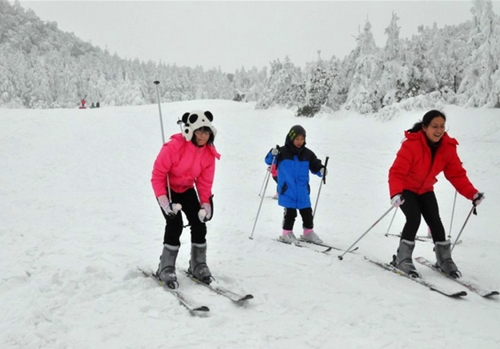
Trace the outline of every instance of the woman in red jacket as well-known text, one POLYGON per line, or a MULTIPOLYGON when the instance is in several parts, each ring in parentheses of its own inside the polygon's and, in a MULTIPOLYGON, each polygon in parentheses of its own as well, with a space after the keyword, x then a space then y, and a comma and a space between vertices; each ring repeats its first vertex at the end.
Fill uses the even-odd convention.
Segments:
POLYGON ((474 206, 479 205, 484 198, 484 193, 480 193, 469 180, 457 153, 458 142, 445 132, 446 116, 441 112, 434 109, 425 114, 422 121, 415 124, 412 129, 404 132, 406 138, 403 142, 394 162, 389 171, 389 187, 392 206, 401 208, 406 217, 406 221, 402 234, 397 254, 393 262, 395 267, 414 277, 420 277, 412 261, 412 254, 415 244, 415 237, 421 221, 422 216, 429 227, 435 244, 436 264, 447 275, 458 279, 462 275, 451 257, 451 243, 446 239, 433 186, 437 181, 436 176, 442 172, 460 194, 472 201, 474 206))

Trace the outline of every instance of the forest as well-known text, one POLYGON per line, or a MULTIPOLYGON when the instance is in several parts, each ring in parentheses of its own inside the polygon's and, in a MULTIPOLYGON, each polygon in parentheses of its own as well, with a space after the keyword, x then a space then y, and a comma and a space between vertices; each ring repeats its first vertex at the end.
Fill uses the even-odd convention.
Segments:
POLYGON ((376 47, 371 22, 367 19, 356 39, 355 48, 344 58, 334 57, 324 58, 318 50, 316 60, 306 63, 305 67, 296 66, 288 57, 270 58, 269 67, 243 67, 233 72, 224 72, 217 68, 205 70, 201 67, 185 67, 158 62, 123 59, 59 29, 56 22, 43 22, 31 9, 25 10, 17 0, 11 5, 8 0, 0 0, 0 108, 76 108, 82 99, 105 106, 138 105, 156 103, 157 91, 153 81, 158 79, 161 102, 167 102, 200 99, 221 99, 255 103, 256 108, 265 109, 276 105, 296 110, 296 116, 310 117, 321 111, 352 110, 363 114, 380 113, 389 117, 394 104, 407 110, 416 107, 431 107, 440 103, 471 107, 500 108, 500 19, 493 11, 491 0, 475 0, 471 2, 471 18, 463 24, 439 28, 436 23, 431 27, 419 26, 417 35, 404 39, 400 38, 399 16, 394 12, 385 30, 386 40, 384 47, 376 47))

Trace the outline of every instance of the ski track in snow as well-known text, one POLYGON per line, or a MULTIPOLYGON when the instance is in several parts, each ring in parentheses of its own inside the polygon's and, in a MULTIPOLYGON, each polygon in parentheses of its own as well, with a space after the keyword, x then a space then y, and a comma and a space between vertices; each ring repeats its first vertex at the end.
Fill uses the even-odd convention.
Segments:
MULTIPOLYGON (((398 245, 397 237, 385 237, 392 212, 358 243, 359 250, 338 261, 339 250, 324 254, 275 242, 281 231, 282 210, 273 199, 263 198, 253 240, 249 239, 261 199, 259 192, 266 174, 265 155, 275 144, 282 144, 289 127, 300 123, 307 130, 307 144, 321 160, 330 155, 328 182, 323 185, 315 219, 315 229, 325 242, 346 249, 389 208, 387 173, 406 130, 419 120, 425 111, 412 111, 390 121, 344 112, 299 119, 286 109, 254 110, 254 104, 212 100, 161 104, 166 137, 179 131, 176 121, 186 110, 207 109, 215 113, 216 145, 223 158, 217 164, 214 189, 215 217, 208 225, 208 263, 220 286, 256 297, 241 307, 203 288, 179 274, 181 289, 189 299, 212 309, 206 318, 192 317, 170 294, 137 271, 137 266, 155 270, 161 250, 164 224, 149 182, 152 166, 161 145, 157 105, 83 110, 0 110, 0 212, 1 298, 0 348, 164 348, 324 348, 340 346, 348 348, 500 348, 499 300, 485 300, 470 292, 463 300, 450 299, 367 263, 361 256, 365 255, 388 262, 398 245)), ((500 284, 495 266, 500 263, 497 214, 500 191, 497 181, 500 175, 500 123, 497 110, 445 107, 450 135, 459 139, 459 153, 473 183, 486 193, 486 199, 463 231, 463 243, 454 249, 454 258, 468 280, 499 290, 500 284)), ((445 229, 449 228, 455 191, 442 175, 436 187, 445 229)), ((470 208, 470 203, 458 195, 452 228, 453 242, 470 208)), ((418 265, 424 279, 455 291, 463 288, 418 265)), ((187 268, 189 253, 189 228, 185 228, 177 264, 180 269, 187 268)), ((434 260, 431 243, 417 243, 415 254, 434 260)), ((311 200, 314 207, 321 179, 311 175, 311 200)), ((404 223, 403 214, 398 212, 390 231, 398 233, 404 223)), ((270 178, 265 195, 273 195, 275 183, 270 178)), ((300 236, 301 216, 295 222, 295 234, 300 236)), ((419 234, 425 234, 423 223, 419 234)))

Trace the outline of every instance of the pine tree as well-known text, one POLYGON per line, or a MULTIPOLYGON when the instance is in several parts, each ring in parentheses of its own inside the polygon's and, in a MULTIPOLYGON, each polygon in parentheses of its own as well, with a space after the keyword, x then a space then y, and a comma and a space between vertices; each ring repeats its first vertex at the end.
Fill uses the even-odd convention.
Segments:
POLYGON ((369 113, 376 112, 381 108, 383 96, 379 89, 379 79, 381 75, 381 70, 382 64, 380 60, 377 56, 377 50, 371 29, 371 24, 367 19, 363 32, 359 35, 356 50, 358 53, 351 83, 349 87, 349 91, 345 105, 345 109, 353 109, 361 113, 369 113))
POLYGON ((328 68, 327 63, 322 60, 320 56, 320 51, 318 51, 318 60, 306 67, 305 91, 306 89, 305 105, 297 109, 297 116, 301 116, 312 117, 319 112, 321 108, 327 101, 332 85, 332 81, 330 76, 328 73, 328 68))

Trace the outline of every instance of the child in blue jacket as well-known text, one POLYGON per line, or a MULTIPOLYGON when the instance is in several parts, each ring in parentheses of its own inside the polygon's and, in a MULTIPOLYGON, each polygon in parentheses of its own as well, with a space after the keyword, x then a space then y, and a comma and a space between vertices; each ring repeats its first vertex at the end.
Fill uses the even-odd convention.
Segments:
POLYGON ((301 125, 296 125, 291 128, 286 137, 284 146, 277 146, 269 151, 265 159, 266 164, 271 165, 276 164, 279 175, 278 178, 278 204, 284 208, 283 230, 279 240, 288 243, 297 243, 297 239, 293 233, 293 227, 298 209, 302 218, 303 226, 303 232, 302 239, 313 242, 319 243, 323 242, 313 230, 313 215, 310 198, 309 171, 312 173, 321 177, 325 174, 326 169, 322 163, 310 149, 305 146, 306 131, 301 125))

